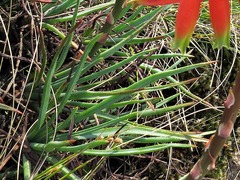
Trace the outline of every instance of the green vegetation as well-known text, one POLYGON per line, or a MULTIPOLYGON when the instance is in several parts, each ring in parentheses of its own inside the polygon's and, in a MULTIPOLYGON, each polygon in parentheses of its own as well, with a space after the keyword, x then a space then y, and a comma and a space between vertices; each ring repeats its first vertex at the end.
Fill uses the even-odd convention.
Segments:
MULTIPOLYGON (((223 103, 236 77, 240 60, 239 7, 238 2, 232 1, 232 25, 229 49, 214 50, 213 35, 209 21, 207 3, 203 3, 202 12, 186 55, 174 50, 171 45, 174 34, 174 28, 177 5, 170 5, 153 8, 140 6, 134 10, 122 0, 114 1, 103 1, 64 0, 51 3, 43 3, 27 1, 6 0, 0 3, 0 116, 1 123, 0 130, 1 139, 0 168, 0 179, 105 179, 127 179, 132 177, 139 179, 177 179, 189 172, 191 168, 201 155, 203 148, 215 131, 223 113, 223 103)), ((207 176, 218 179, 233 179, 239 175, 232 171, 231 177, 226 170, 227 163, 239 170, 235 159, 239 156, 239 135, 234 134, 234 138, 226 144, 223 155, 217 162, 215 172, 207 176), (225 162, 229 156, 231 162, 225 162)))

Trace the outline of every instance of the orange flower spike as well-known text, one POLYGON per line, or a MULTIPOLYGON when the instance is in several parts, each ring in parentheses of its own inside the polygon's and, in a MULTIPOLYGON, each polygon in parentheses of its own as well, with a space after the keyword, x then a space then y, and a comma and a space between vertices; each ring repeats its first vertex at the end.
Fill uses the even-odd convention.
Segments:
POLYGON ((181 1, 179 0, 128 0, 128 3, 133 4, 134 7, 136 7, 140 5, 149 6, 157 6, 162 5, 173 4, 178 3, 181 1))
POLYGON ((216 40, 216 46, 217 48, 221 48, 223 46, 229 47, 230 41, 229 42, 230 36, 230 5, 229 0, 209 0, 209 5, 210 17, 212 24, 212 26, 214 31, 214 35, 216 40))
POLYGON ((195 27, 197 21, 199 16, 200 7, 202 0, 180 0, 180 4, 179 6, 177 15, 176 20, 175 31, 174 48, 179 48, 183 54, 184 53, 185 53, 187 46, 188 46, 195 27))

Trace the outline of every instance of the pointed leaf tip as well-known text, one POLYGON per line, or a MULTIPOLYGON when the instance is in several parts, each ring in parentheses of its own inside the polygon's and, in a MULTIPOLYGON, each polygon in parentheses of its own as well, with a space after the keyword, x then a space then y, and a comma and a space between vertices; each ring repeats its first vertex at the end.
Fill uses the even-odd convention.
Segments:
POLYGON ((14 108, 5 104, 1 103, 0 104, 0 109, 11 111, 15 112, 22 115, 23 113, 17 109, 14 108))

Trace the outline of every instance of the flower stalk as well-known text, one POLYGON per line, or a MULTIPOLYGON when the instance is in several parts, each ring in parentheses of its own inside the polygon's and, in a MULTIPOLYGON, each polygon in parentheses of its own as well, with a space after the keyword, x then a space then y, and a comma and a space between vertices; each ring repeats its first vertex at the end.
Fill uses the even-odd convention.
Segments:
POLYGON ((117 20, 119 19, 122 11, 125 7, 125 0, 117 0, 115 3, 112 11, 110 11, 106 18, 105 24, 103 26, 101 30, 102 35, 96 43, 92 49, 90 53, 90 57, 93 57, 94 55, 99 49, 106 41, 108 38, 109 34, 117 20))
POLYGON ((224 104, 225 108, 217 131, 216 132, 210 139, 206 146, 201 158, 198 161, 193 167, 191 171, 188 174, 181 178, 181 180, 191 180, 202 179, 209 171, 214 169, 216 160, 224 145, 226 141, 230 135, 233 129, 238 113, 240 109, 240 95, 239 91, 240 87, 240 71, 239 71, 236 78, 235 83, 232 88, 230 88, 228 96, 224 104))

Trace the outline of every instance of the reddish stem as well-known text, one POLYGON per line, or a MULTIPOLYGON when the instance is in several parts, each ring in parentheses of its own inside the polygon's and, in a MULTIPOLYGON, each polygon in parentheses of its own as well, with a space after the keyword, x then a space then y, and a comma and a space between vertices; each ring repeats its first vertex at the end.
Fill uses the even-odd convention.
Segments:
POLYGON ((183 180, 192 180, 201 179, 211 170, 215 168, 215 162, 227 139, 230 135, 233 129, 240 107, 240 92, 239 94, 240 86, 240 71, 239 71, 236 78, 233 88, 230 89, 229 92, 227 99, 224 104, 225 108, 222 117, 217 131, 216 132, 209 141, 201 157, 196 164, 188 174, 181 178, 183 180))

